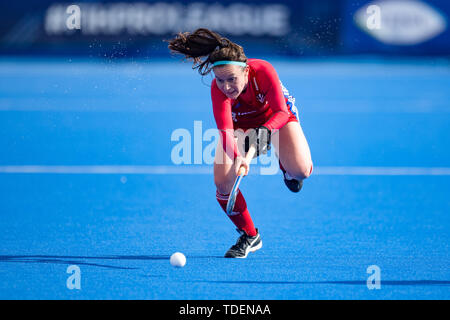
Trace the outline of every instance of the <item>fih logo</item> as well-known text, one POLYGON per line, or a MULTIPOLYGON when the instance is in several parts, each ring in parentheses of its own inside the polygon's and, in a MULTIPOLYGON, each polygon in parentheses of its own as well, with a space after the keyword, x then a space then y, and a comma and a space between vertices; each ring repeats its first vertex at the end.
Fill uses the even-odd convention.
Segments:
POLYGON ((372 2, 358 10, 355 14, 354 19, 357 26, 382 43, 393 45, 416 45, 434 38, 446 29, 446 20, 442 14, 428 4, 422 2, 417 0, 380 0, 372 2))

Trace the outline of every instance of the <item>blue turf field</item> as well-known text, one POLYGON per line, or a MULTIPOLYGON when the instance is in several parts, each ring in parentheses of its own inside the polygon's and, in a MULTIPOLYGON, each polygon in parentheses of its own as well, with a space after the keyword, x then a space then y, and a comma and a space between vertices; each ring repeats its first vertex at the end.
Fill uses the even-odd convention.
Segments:
MULTIPOLYGON (((174 166, 170 153, 177 142, 170 141, 173 130, 184 128, 193 134, 195 121, 202 121, 202 132, 214 127, 209 95, 209 76, 203 80, 185 64, 176 61, 129 61, 125 62, 25 60, 2 59, 0 68, 0 299, 450 299, 450 67, 447 61, 415 61, 337 60, 304 62, 272 60, 284 84, 296 98, 302 125, 311 148, 315 169, 300 194, 289 193, 280 175, 259 175, 261 166, 256 165, 241 186, 255 224, 261 231, 263 248, 245 260, 223 259, 223 253, 236 241, 237 233, 215 200, 215 190, 210 164, 174 166), (81 290, 66 288, 69 265, 77 265, 81 271, 81 290), (381 271, 381 289, 369 291, 367 267, 377 265, 381 271), (181 269, 171 268, 168 258, 176 250, 187 255, 187 266, 181 269)), ((212 142, 203 141, 203 150, 212 142)))

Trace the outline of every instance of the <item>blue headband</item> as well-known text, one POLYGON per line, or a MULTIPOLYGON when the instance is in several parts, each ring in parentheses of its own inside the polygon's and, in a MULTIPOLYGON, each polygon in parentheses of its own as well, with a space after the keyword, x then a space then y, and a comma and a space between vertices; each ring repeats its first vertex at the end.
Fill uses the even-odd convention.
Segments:
POLYGON ((241 66, 242 67, 246 67, 247 65, 246 63, 237 61, 231 61, 226 60, 222 61, 217 61, 213 63, 213 67, 221 65, 228 65, 228 64, 241 66))

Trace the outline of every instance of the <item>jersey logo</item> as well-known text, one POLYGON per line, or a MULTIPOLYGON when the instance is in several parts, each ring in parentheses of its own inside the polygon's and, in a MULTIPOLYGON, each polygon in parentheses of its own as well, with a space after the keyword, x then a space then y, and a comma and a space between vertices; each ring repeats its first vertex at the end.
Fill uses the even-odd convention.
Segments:
POLYGON ((256 99, 261 103, 264 103, 265 99, 265 95, 261 94, 263 93, 259 93, 256 95, 256 99))

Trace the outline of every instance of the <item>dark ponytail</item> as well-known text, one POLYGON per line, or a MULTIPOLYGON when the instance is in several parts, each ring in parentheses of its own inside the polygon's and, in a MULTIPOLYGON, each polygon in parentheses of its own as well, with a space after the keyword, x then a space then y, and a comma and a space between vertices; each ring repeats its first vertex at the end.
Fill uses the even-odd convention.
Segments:
POLYGON ((168 47, 172 53, 184 55, 187 60, 192 59, 194 64, 193 69, 198 69, 198 72, 202 75, 208 74, 212 69, 211 65, 217 61, 227 60, 232 61, 247 62, 247 58, 242 47, 225 38, 214 32, 204 28, 201 28, 191 33, 187 32, 178 34, 175 38, 168 41, 169 43, 168 47))

